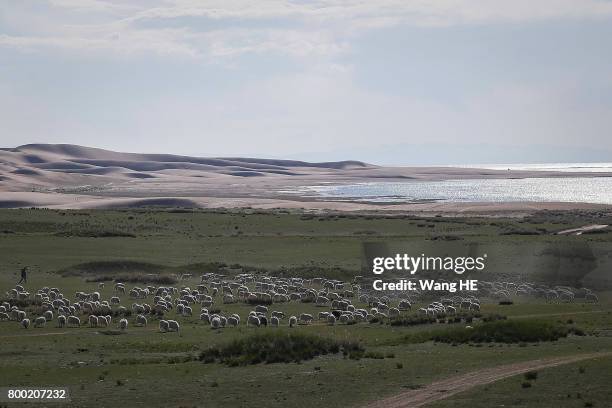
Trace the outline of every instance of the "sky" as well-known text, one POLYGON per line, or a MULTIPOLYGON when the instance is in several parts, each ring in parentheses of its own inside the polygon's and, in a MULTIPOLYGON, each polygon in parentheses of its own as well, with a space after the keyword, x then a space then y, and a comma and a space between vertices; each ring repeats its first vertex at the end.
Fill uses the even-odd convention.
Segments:
POLYGON ((312 0, 21 0, 0 2, 0 147, 13 147, 29 143, 70 143, 122 151, 168 153, 208 156, 245 156, 327 160, 355 159, 382 164, 464 164, 475 163, 612 161, 612 0, 312 0))

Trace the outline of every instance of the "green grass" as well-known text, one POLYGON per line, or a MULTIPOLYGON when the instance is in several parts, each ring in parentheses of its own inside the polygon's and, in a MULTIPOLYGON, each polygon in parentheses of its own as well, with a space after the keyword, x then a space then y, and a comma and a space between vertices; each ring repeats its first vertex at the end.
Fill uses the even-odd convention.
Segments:
MULTIPOLYGON (((502 307, 489 298, 482 303, 481 316, 502 315, 519 325, 538 320, 548 324, 583 328, 588 336, 571 336, 551 342, 445 344, 430 342, 407 344, 405 338, 436 329, 451 330, 487 323, 411 323, 420 321, 417 312, 403 312, 398 320, 409 325, 379 323, 329 326, 324 322, 288 329, 284 320, 282 328, 228 328, 215 331, 196 318, 177 317, 172 311, 167 317, 181 321, 181 333, 158 333, 156 318, 150 317, 148 327, 133 327, 134 316, 130 316, 130 329, 117 336, 116 318, 109 329, 60 329, 49 323, 44 329, 21 330, 15 322, 0 322, 0 383, 4 386, 70 386, 72 401, 64 406, 92 406, 135 405, 134 394, 142 406, 270 407, 345 406, 358 406, 407 389, 415 389, 442 378, 500 364, 587 352, 612 350, 612 292, 604 291, 609 278, 607 256, 602 256, 600 267, 586 275, 597 279, 601 303, 550 303, 530 298, 513 298, 514 304, 502 307), (233 350, 227 360, 240 362, 232 368, 222 362, 202 363, 198 356, 209 350, 233 350), (325 352, 327 346, 357 343, 364 353, 325 352), (289 355, 292 362, 264 364, 289 355)), ((113 295, 111 279, 139 279, 147 274, 172 277, 174 273, 194 272, 194 278, 176 285, 197 286, 199 274, 226 265, 238 265, 255 273, 270 272, 286 276, 321 276, 351 280, 355 274, 363 274, 363 243, 384 242, 391 251, 431 250, 443 245, 463 251, 469 248, 488 253, 491 266, 481 278, 491 280, 532 279, 544 268, 538 254, 551 246, 588 244, 596 255, 609 252, 612 234, 569 237, 546 235, 501 235, 505 230, 518 229, 551 231, 579 226, 592 221, 606 223, 599 215, 585 213, 543 214, 531 220, 474 218, 420 218, 404 215, 319 215, 277 211, 162 211, 158 210, 92 211, 0 210, 0 294, 14 286, 20 266, 32 266, 28 289, 55 285, 70 297, 77 291, 99 290, 105 300, 113 295), (461 238, 457 241, 437 239, 446 236, 461 238), (104 288, 98 289, 99 279, 108 281, 104 288)), ((290 303, 271 306, 288 316, 323 311, 311 303, 290 303)), ((541 370, 529 389, 521 389, 522 376, 512 384, 512 393, 534 393, 548 381, 548 370, 541 370)), ((238 313, 245 318, 253 306, 240 303, 223 306, 219 297, 215 304, 225 314, 238 313)), ((606 375, 599 380, 590 364, 582 363, 594 390, 602 389, 606 375)), ((568 385, 560 380, 557 387, 552 381, 546 393, 564 392, 568 385)), ((37 306, 27 306, 31 317, 41 313, 37 306)), ((603 397, 593 391, 593 403, 599 407, 603 397)), ((413 304, 414 311, 427 304, 427 300, 413 304)), ((577 276, 583 276, 582 264, 576 264, 577 276)), ((366 306, 354 299, 357 308, 366 306)))
POLYGON ((526 379, 522 376, 516 376, 468 391, 438 402, 428 405, 428 408, 465 408, 516 407, 542 408, 555 407, 573 408, 596 407, 609 407, 612 400, 612 388, 608 385, 612 383, 612 357, 603 357, 578 363, 540 370, 536 379, 530 380, 531 387, 523 388, 522 384, 526 379))

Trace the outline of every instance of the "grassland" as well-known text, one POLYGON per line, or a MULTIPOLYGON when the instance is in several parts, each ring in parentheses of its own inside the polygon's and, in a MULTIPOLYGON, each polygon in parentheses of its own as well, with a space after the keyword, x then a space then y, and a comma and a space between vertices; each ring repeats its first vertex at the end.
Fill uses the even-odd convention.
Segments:
MULTIPOLYGON (((591 223, 607 223, 609 214, 583 212, 538 214, 528 219, 419 217, 403 215, 300 214, 287 212, 160 210, 120 211, 0 210, 0 294, 14 286, 20 266, 31 265, 29 288, 57 286, 70 296, 77 290, 97 290, 97 280, 150 273, 166 276, 181 272, 203 273, 224 264, 283 275, 324 276, 347 279, 362 273, 364 243, 379 242, 404 252, 446 243, 487 251, 492 263, 483 280, 546 278, 545 248, 588 248, 598 262, 593 268, 590 256, 578 256, 571 262, 562 259, 554 270, 558 279, 595 281, 600 303, 550 303, 534 299, 517 300, 513 305, 503 306, 491 301, 482 304, 482 314, 502 314, 511 319, 535 319, 581 327, 588 336, 572 336, 553 342, 506 344, 480 344, 406 343, 406 336, 431 327, 399 327, 381 323, 328 326, 320 323, 296 328, 239 328, 214 331, 195 317, 181 319, 182 335, 157 333, 155 323, 145 328, 131 327, 126 334, 116 335, 93 328, 59 329, 50 324, 44 329, 21 330, 15 322, 0 322, 0 386, 69 386, 73 400, 62 406, 169 406, 173 407, 260 406, 357 406, 409 389, 416 389, 440 378, 507 363, 546 357, 612 350, 612 295, 607 257, 599 257, 612 243, 610 232, 577 236, 557 236, 550 233, 591 223), (204 364, 197 357, 212 346, 223 346, 259 331, 302 332, 361 344, 367 353, 358 360, 334 353, 298 363, 261 364, 231 367, 221 363, 204 364)), ((557 402, 546 405, 546 395, 562 395, 591 383, 582 401, 601 405, 609 396, 604 385, 609 383, 610 359, 579 363, 587 369, 575 377, 576 366, 545 369, 526 393, 521 387, 524 378, 512 378, 436 404, 452 406, 492 406, 517 403, 517 389, 526 406, 582 406, 573 396, 566 405, 557 402)), ((273 307, 289 314, 320 311, 312 304, 290 303, 273 307)), ((224 312, 246 315, 251 307, 241 304, 221 305, 224 312)), ((103 298, 111 297, 111 284, 102 289, 103 298)), ((185 283, 192 286, 199 282, 195 278, 185 283)))
POLYGON ((609 385, 612 381, 612 357, 605 357, 548 369, 536 372, 538 378, 532 379, 534 375, 518 376, 504 380, 485 386, 478 387, 467 393, 458 395, 430 405, 431 408, 496 407, 508 406, 541 408, 555 406, 572 408, 595 407, 608 407, 612 398, 612 389, 609 385))

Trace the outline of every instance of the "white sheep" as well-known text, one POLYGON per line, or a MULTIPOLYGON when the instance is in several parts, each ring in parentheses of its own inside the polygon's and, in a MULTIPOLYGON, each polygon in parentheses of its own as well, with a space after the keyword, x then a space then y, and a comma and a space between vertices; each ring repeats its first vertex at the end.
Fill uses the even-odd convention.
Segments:
POLYGON ((312 315, 311 314, 303 313, 299 315, 299 321, 305 324, 307 324, 311 323, 314 319, 312 315))
POLYGON ((160 320, 159 323, 159 331, 163 333, 168 332, 169 330, 169 326, 168 321, 164 320, 160 320))
POLYGON ((585 294, 585 301, 596 303, 600 302, 599 301, 599 299, 597 295, 591 292, 589 292, 585 294))
POLYGON ((168 320, 168 325, 169 331, 172 331, 179 332, 180 328, 180 326, 178 322, 174 320, 168 320))
POLYGON ((249 315, 248 319, 247 320, 247 326, 252 326, 259 327, 260 325, 260 319, 255 315, 249 315))
POLYGON ((0 321, 9 320, 10 318, 10 317, 7 313, 1 312, 0 313, 0 321))
POLYGON ((43 315, 47 322, 48 321, 52 321, 53 319, 53 311, 49 310, 48 310, 44 312, 43 315))
POLYGON ((272 317, 277 317, 282 320, 285 316, 286 315, 282 312, 278 311, 272 311, 271 314, 272 317))
POLYGON ((21 320, 20 324, 24 329, 28 329, 30 325, 30 320, 26 318, 26 319, 21 320))
POLYGON ((128 323, 127 319, 123 318, 119 321, 119 328, 122 330, 126 330, 128 327, 128 323))
POLYGON ((46 323, 47 320, 42 316, 38 316, 34 321, 34 327, 36 328, 40 328, 45 327, 46 323))
POLYGON ((108 327, 110 323, 110 322, 106 316, 98 316, 98 321, 97 323, 98 327, 108 327))
POLYGON ((335 315, 330 313, 327 317, 328 324, 333 325, 336 323, 336 319, 335 315))
POLYGON ((399 303, 398 308, 405 311, 408 310, 410 310, 412 305, 411 304, 409 300, 401 300, 399 303))
POLYGON ((290 328, 294 327, 297 323, 297 317, 295 316, 291 316, 289 319, 289 326, 290 328))
POLYGON ((192 308, 188 306, 186 306, 183 308, 182 315, 185 316, 192 316, 192 308))
POLYGON ((59 315, 57 319, 58 327, 59 328, 63 328, 66 324, 66 317, 63 315, 59 315))
POLYGON ((234 327, 238 326, 239 322, 239 320, 235 318, 237 317, 231 316, 227 318, 227 324, 230 326, 234 327))
POLYGON ((81 323, 79 318, 75 316, 68 316, 67 321, 67 327, 80 327, 81 323))
POLYGON ((215 316, 211 319, 210 324, 212 329, 217 329, 221 327, 221 319, 218 317, 220 316, 215 316))
POLYGON ((98 325, 98 317, 94 315, 90 315, 88 319, 90 327, 93 328, 97 327, 98 325))
POLYGON ((136 325, 138 326, 142 326, 146 327, 147 325, 147 318, 143 315, 139 314, 136 318, 136 325))
POLYGON ((273 327, 278 327, 280 324, 280 319, 278 317, 274 316, 270 318, 270 325, 273 327))
POLYGON ((268 308, 266 306, 260 305, 258 305, 255 307, 255 311, 259 313, 267 314, 268 312, 268 308))

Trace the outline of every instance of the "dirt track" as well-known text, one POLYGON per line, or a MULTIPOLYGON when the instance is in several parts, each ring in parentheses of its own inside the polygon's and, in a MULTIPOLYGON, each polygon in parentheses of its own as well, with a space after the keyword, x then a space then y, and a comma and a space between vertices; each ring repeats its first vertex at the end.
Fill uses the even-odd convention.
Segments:
POLYGON ((510 364, 481 370, 448 378, 435 382, 420 389, 407 391, 371 404, 366 408, 409 408, 420 407, 432 402, 444 399, 477 386, 491 383, 509 377, 522 374, 529 371, 542 369, 599 357, 610 356, 612 352, 603 352, 601 353, 592 353, 561 357, 542 359, 510 364))

